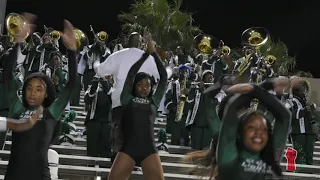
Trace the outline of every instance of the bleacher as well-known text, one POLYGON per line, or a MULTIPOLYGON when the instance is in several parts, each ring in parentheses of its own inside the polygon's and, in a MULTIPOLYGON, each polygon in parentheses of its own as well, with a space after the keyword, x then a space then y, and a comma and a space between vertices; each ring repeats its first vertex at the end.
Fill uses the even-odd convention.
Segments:
MULTIPOLYGON (((103 180, 107 178, 109 171, 110 173, 111 162, 109 158, 99 158, 86 156, 86 140, 77 136, 77 132, 70 133, 76 137, 76 145, 71 147, 69 146, 53 145, 50 147, 59 153, 59 179, 80 180, 93 180, 98 177, 103 180)), ((186 153, 191 151, 190 147, 168 145, 170 154, 160 154, 165 174, 165 179, 169 180, 200 179, 199 177, 188 174, 187 170, 194 165, 182 163, 181 160, 186 153)), ((296 165, 297 169, 296 173, 286 172, 286 160, 284 157, 281 164, 284 172, 284 175, 291 179, 307 180, 320 179, 320 166, 316 164, 320 164, 320 142, 316 142, 314 156, 314 165, 296 165)), ((4 176, 9 158, 11 145, 11 134, 9 133, 6 140, 5 149, 0 152, 0 180, 5 178, 4 176)), ((84 93, 81 92, 80 107, 70 107, 78 113, 77 119, 74 123, 76 124, 77 128, 81 130, 84 129, 84 123, 85 117, 82 115, 84 110, 84 104, 83 99, 84 93)), ((165 128, 166 121, 166 117, 158 117, 158 120, 155 124, 155 130, 154 128, 155 135, 160 128, 165 128)), ((141 171, 133 171, 130 180, 139 180, 143 179, 141 171)), ((287 147, 291 147, 291 144, 287 144, 287 147)), ((170 140, 168 142, 170 145, 170 140)), ((201 178, 206 179, 208 178, 201 178)))

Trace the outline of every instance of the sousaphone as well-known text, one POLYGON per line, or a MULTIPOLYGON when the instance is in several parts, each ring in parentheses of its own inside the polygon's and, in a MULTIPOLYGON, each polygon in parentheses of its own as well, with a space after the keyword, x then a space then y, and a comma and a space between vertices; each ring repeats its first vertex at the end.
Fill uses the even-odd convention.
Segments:
POLYGON ((243 42, 245 46, 249 46, 254 47, 254 48, 256 51, 257 52, 262 45, 266 43, 269 38, 269 33, 265 28, 261 27, 252 27, 247 29, 242 33, 241 37, 242 41, 243 42))
POLYGON ((212 53, 213 49, 217 49, 219 47, 219 43, 218 39, 210 35, 204 34, 198 34, 194 39, 194 44, 197 49, 203 53, 208 54, 212 53))
MULTIPOLYGON (((22 32, 21 31, 27 24, 25 20, 24 20, 22 16, 17 13, 9 13, 11 14, 7 15, 5 23, 6 23, 6 26, 7 32, 10 37, 10 42, 13 42, 15 36, 22 32)), ((25 37, 26 39, 29 35, 29 32, 28 32, 25 37)))

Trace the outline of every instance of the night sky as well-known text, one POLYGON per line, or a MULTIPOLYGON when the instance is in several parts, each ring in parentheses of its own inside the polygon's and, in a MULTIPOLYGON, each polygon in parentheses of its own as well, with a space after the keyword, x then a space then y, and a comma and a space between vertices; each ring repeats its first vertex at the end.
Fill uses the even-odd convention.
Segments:
MULTIPOLYGON (((319 48, 320 38, 319 34, 320 30, 320 12, 316 0, 309 1, 307 0, 294 2, 293 0, 268 0, 270 1, 248 0, 243 1, 237 0, 219 0, 184 0, 183 9, 194 13, 195 24, 199 25, 203 31, 216 37, 223 40, 227 46, 239 46, 241 33, 246 29, 253 26, 261 26, 266 28, 270 33, 273 38, 278 39, 286 43, 289 49, 289 54, 297 56, 298 64, 299 69, 312 72, 313 76, 320 77, 320 57, 319 48)), ((38 18, 36 23, 38 27, 37 31, 42 32, 44 23, 48 27, 52 27, 62 31, 63 19, 68 19, 76 27, 81 29, 91 38, 93 37, 89 27, 90 23, 96 31, 105 30, 110 36, 110 40, 116 38, 120 30, 120 23, 116 16, 122 11, 126 12, 134 0, 92 0, 88 1, 74 0, 57 0, 53 1, 45 0, 7 0, 7 14, 11 12, 29 12, 37 15, 38 18)))

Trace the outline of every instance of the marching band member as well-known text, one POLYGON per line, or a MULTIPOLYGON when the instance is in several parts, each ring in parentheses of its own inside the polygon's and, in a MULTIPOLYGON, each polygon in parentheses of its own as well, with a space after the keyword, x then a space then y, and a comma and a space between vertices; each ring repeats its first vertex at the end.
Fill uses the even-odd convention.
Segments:
POLYGON ((204 72, 206 70, 210 70, 213 72, 214 76, 214 82, 217 82, 221 75, 224 74, 228 73, 229 67, 227 61, 228 57, 220 57, 219 51, 218 50, 214 50, 211 57, 207 60, 203 61, 201 67, 202 72, 204 72))
POLYGON ((83 80, 84 90, 86 91, 88 88, 88 86, 91 81, 95 75, 95 72, 93 68, 93 64, 97 57, 91 54, 93 50, 91 49, 92 45, 89 45, 88 48, 83 49, 86 51, 82 57, 85 64, 85 66, 83 74, 83 80))
POLYGON ((73 94, 70 101, 70 106, 79 106, 80 100, 80 96, 82 88, 82 84, 81 79, 82 81, 82 76, 79 72, 79 66, 82 54, 81 56, 80 52, 77 52, 77 64, 78 62, 77 75, 76 86, 73 92, 73 94))
POLYGON ((114 53, 123 49, 126 48, 127 42, 127 38, 123 33, 118 40, 117 38, 117 41, 114 47, 112 52, 114 53))
POLYGON ((187 63, 188 63, 188 55, 187 55, 184 47, 183 46, 179 46, 176 48, 176 52, 175 61, 179 62, 178 63, 177 65, 183 65, 187 63))
POLYGON ((189 91, 186 106, 185 108, 187 112, 186 119, 186 128, 190 130, 191 134, 191 148, 197 150, 201 150, 207 147, 209 147, 212 137, 219 132, 221 122, 217 115, 215 110, 218 104, 222 99, 226 95, 220 93, 217 91, 213 91, 210 93, 203 94, 204 89, 209 87, 211 84, 207 85, 204 83, 213 83, 213 72, 208 70, 203 73, 202 77, 202 81, 198 85, 194 85, 189 91))
POLYGON ((180 97, 181 95, 185 96, 188 94, 188 90, 191 85, 189 78, 190 77, 192 73, 190 67, 183 65, 179 67, 179 79, 176 80, 171 82, 168 86, 166 93, 165 105, 167 110, 169 111, 167 118, 167 125, 166 129, 167 133, 171 133, 171 144, 174 145, 182 145, 188 146, 189 142, 189 134, 187 130, 185 128, 185 120, 177 121, 178 108, 179 110, 180 97))
POLYGON ((167 83, 167 73, 151 41, 151 34, 148 40, 147 38, 148 52, 150 52, 154 58, 160 77, 159 83, 154 93, 152 92, 154 83, 151 76, 143 72, 138 72, 140 68, 145 62, 149 56, 149 53, 145 53, 131 68, 128 73, 121 96, 121 102, 123 107, 126 112, 123 117, 123 123, 124 143, 113 164, 109 176, 108 180, 123 180, 128 179, 135 164, 141 165, 144 177, 149 180, 154 179, 160 180, 164 179, 163 171, 160 158, 156 149, 153 135, 154 129, 153 125, 156 117, 157 112, 156 112, 166 87, 167 83))
MULTIPOLYGON (((36 46, 34 50, 36 50, 35 51, 34 55, 33 53, 28 56, 29 60, 31 57, 31 61, 27 71, 30 73, 38 72, 43 70, 48 63, 49 65, 51 54, 58 51, 59 51, 59 49, 56 44, 56 40, 52 39, 51 35, 50 33, 54 30, 51 28, 46 28, 45 26, 45 32, 42 37, 42 43, 36 46)), ((27 44, 25 48, 29 49, 27 44)), ((25 54, 24 50, 22 50, 22 53, 25 54)), ((29 52, 28 49, 27 52, 29 52)), ((35 36, 37 35, 36 33, 35 36)))
POLYGON ((110 127, 110 118, 109 120, 110 115, 112 102, 111 101, 112 85, 107 78, 101 78, 96 75, 89 86, 89 87, 85 94, 85 103, 90 104, 88 114, 87 114, 85 123, 87 135, 87 155, 94 157, 111 157, 111 149, 109 141, 110 137, 111 128, 110 127))
POLYGON ((42 40, 40 34, 36 32, 35 32, 28 36, 26 40, 22 43, 21 44, 20 49, 21 47, 21 53, 26 56, 25 57, 23 64, 24 70, 24 77, 26 77, 31 73, 33 72, 31 66, 33 65, 34 61, 35 58, 39 56, 38 54, 37 47, 41 45, 42 44, 42 40))
MULTIPOLYGON (((311 110, 313 105, 309 103, 308 98, 308 92, 310 91, 310 87, 307 81, 303 79, 303 81, 292 88, 292 97, 288 99, 287 108, 291 109, 292 115, 291 133, 290 135, 293 147, 297 152, 296 163, 300 164, 304 164, 313 165, 313 156, 314 144, 316 140, 316 133, 313 128, 313 124, 320 120, 316 119, 314 114, 311 110)), ((294 78, 301 79, 298 77, 292 77, 294 78)))
POLYGON ((22 28, 21 32, 15 36, 15 40, 16 44, 11 52, 8 62, 4 70, 5 79, 4 80, 10 109, 9 116, 15 118, 29 118, 34 112, 35 108, 43 105, 44 109, 40 121, 32 128, 28 131, 24 132, 12 132, 12 145, 10 157, 5 178, 7 180, 19 180, 27 178, 30 179, 50 179, 50 174, 48 166, 48 152, 49 146, 57 134, 59 129, 60 129, 59 122, 60 117, 71 96, 75 84, 76 72, 76 61, 75 57, 76 43, 73 29, 74 29, 70 22, 65 21, 65 26, 64 33, 61 34, 64 44, 68 47, 69 73, 69 80, 66 86, 56 101, 54 86, 49 77, 41 73, 35 73, 28 76, 23 85, 22 98, 18 97, 16 91, 14 83, 14 78, 12 74, 17 58, 17 48, 19 48, 18 44, 23 40, 25 35, 31 30, 31 24, 34 19, 32 15, 26 14, 23 19, 26 19, 27 25, 22 28))

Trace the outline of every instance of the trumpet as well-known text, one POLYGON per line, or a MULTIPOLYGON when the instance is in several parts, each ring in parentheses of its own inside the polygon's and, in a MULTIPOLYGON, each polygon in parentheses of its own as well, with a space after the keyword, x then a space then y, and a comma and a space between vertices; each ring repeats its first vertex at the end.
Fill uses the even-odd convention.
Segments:
POLYGON ((61 36, 59 31, 53 30, 54 31, 50 32, 50 36, 51 40, 59 40, 61 36))

